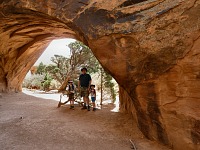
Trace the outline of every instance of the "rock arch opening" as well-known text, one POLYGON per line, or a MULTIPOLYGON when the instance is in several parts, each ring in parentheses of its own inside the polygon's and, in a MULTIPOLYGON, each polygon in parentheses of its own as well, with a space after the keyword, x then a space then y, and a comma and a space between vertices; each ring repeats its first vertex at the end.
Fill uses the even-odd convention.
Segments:
MULTIPOLYGON (((41 80, 41 75, 44 75, 46 71, 45 70, 44 71, 45 67, 52 65, 50 66, 54 66, 59 62, 54 62, 55 58, 55 56, 59 56, 65 58, 69 58, 70 54, 70 50, 68 46, 69 43, 76 41, 75 39, 67 38, 62 38, 60 39, 56 39, 51 41, 49 45, 47 47, 39 57, 32 67, 30 69, 27 74, 23 83, 23 87, 30 88, 41 89, 41 84, 38 84, 40 83, 35 81, 37 81, 37 76, 38 74, 38 78, 39 82, 41 80), (41 64, 43 69, 40 71, 39 72, 38 68, 41 64), (31 79, 31 78, 35 79, 32 84, 29 80, 31 79), (42 71, 44 72, 41 72, 42 71)), ((56 88, 58 85, 56 82, 55 84, 56 88)), ((52 68, 53 71, 56 68, 52 68)), ((59 76, 58 78, 63 78, 59 76)))
MULTIPOLYGON (((74 39, 67 38, 63 39, 57 39, 52 41, 44 51, 42 54, 31 68, 27 74, 23 82, 22 88, 25 93, 33 91, 33 93, 53 93, 51 92, 60 93, 66 89, 67 83, 66 81, 71 80, 74 82, 75 87, 77 87, 78 78, 81 72, 80 69, 83 67, 87 67, 88 71, 92 78, 92 82, 96 87, 98 108, 101 108, 102 103, 103 104, 113 103, 117 104, 116 108, 112 111, 118 111, 119 100, 118 97, 118 91, 119 91, 117 82, 113 79, 111 75, 106 72, 102 67, 89 48, 81 42, 74 39), (48 74, 49 79, 48 81, 49 85, 45 89, 44 80, 48 74)), ((57 96, 57 102, 61 98, 57 96)), ((77 94, 76 97, 80 98, 77 94)), ((78 94, 78 92, 75 93, 78 94)))
POLYGON ((31 10, 12 8, 14 7, 9 7, 4 9, 1 14, 2 21, 1 25, 0 25, 2 29, 1 33, 2 37, 5 37, 1 41, 1 81, 0 85, 1 91, 21 91, 21 84, 26 74, 30 68, 36 61, 51 41, 58 38, 64 38, 64 37, 77 39, 76 33, 73 31, 66 25, 60 21, 54 18, 49 16, 42 13, 35 12, 31 10))
POLYGON ((199 101, 200 97, 199 92, 199 51, 200 35, 199 28, 200 24, 199 19, 200 7, 199 0, 153 1, 136 1, 141 3, 136 4, 125 0, 121 1, 113 0, 109 3, 104 0, 79 2, 75 0, 63 1, 26 1, 22 0, 18 1, 11 0, 7 1, 0 1, 0 17, 2 21, 0 23, 0 33, 1 37, 0 46, 0 91, 21 90, 20 84, 25 75, 21 72, 27 72, 36 60, 48 42, 56 38, 65 37, 70 37, 82 41, 89 46, 102 65, 117 81, 120 85, 122 99, 121 103, 125 111, 131 112, 136 119, 139 127, 145 136, 152 140, 156 140, 166 145, 173 146, 174 149, 198 149, 200 140, 199 132, 199 101))

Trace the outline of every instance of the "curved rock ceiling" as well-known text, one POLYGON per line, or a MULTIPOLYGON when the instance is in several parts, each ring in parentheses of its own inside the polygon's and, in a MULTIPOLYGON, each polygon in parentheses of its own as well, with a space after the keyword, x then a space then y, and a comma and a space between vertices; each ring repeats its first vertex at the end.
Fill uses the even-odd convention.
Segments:
POLYGON ((179 150, 190 149, 199 149, 200 137, 200 122, 199 118, 200 98, 200 54, 200 0, 116 0, 77 0, 0 0, 0 66, 0 91, 20 91, 22 82, 27 72, 44 50, 47 45, 54 39, 63 38, 74 38, 83 42, 90 47, 95 55, 106 70, 116 79, 120 86, 121 111, 130 112, 137 121, 139 128, 146 137, 179 150))

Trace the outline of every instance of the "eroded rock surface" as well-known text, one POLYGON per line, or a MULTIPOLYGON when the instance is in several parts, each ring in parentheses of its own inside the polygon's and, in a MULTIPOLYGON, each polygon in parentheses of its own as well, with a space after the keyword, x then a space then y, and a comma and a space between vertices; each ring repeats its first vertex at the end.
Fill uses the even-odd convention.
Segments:
POLYGON ((200 60, 199 56, 200 50, 200 0, 120 0, 112 0, 108 1, 104 0, 49 0, 45 1, 35 0, 0 0, 0 34, 1 38, 0 43, 0 91, 16 91, 21 90, 21 84, 27 72, 44 50, 51 40, 65 37, 69 37, 77 39, 88 45, 106 70, 116 79, 120 86, 121 106, 121 110, 132 113, 138 123, 138 127, 147 138, 154 140, 178 150, 181 149, 199 149, 200 139, 199 121, 200 95, 200 60))

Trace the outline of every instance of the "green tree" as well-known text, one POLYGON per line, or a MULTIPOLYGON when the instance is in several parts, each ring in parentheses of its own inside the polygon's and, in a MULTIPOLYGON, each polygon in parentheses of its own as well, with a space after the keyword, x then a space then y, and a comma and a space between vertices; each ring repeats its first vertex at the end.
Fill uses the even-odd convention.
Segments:
POLYGON ((40 74, 41 75, 45 73, 45 71, 46 65, 45 65, 41 62, 37 68, 36 74, 40 74))
POLYGON ((113 77, 109 74, 108 74, 101 66, 98 72, 98 73, 100 77, 100 89, 99 87, 101 95, 101 100, 100 104, 102 105, 103 100, 105 95, 110 95, 110 97, 113 103, 115 102, 116 98, 116 94, 115 85, 118 83, 114 82, 114 81, 113 77))
POLYGON ((60 91, 64 90, 64 89, 66 86, 69 75, 71 79, 77 81, 74 79, 77 79, 80 73, 80 69, 83 67, 87 67, 89 71, 89 73, 96 72, 97 72, 97 65, 99 64, 97 60, 94 56, 89 48, 81 42, 77 41, 71 43, 67 46, 70 48, 70 56, 68 60, 68 65, 69 63, 68 69, 68 73, 65 74, 68 78, 65 78, 65 80, 62 85, 60 89, 60 91))
POLYGON ((46 73, 43 81, 42 82, 43 90, 45 91, 49 91, 50 89, 51 82, 52 80, 51 76, 47 73, 46 73))
POLYGON ((113 81, 113 77, 111 75, 104 71, 104 84, 105 88, 109 90, 110 95, 111 93, 111 98, 113 102, 114 103, 116 99, 116 96, 115 85, 113 81))
POLYGON ((103 92, 104 90, 108 91, 107 94, 108 92, 111 96, 111 98, 113 101, 114 102, 116 98, 115 84, 111 75, 108 74, 102 67, 96 58, 93 54, 91 50, 85 45, 81 42, 77 41, 72 43, 71 43, 68 45, 70 49, 70 55, 71 53, 70 61, 71 71, 73 72, 72 75, 74 75, 74 78, 78 78, 79 72, 80 72, 80 68, 83 67, 83 66, 88 68, 88 71, 90 74, 97 73, 100 75, 101 83, 100 82, 101 100, 101 104, 103 100, 103 92), (78 71, 78 75, 77 73, 78 71))
POLYGON ((41 83, 44 79, 44 75, 37 74, 33 74, 33 75, 26 77, 23 82, 23 87, 33 89, 33 88, 36 89, 42 89, 42 87, 41 83))
POLYGON ((115 85, 116 83, 113 82, 113 78, 103 69, 98 61, 89 48, 81 42, 77 41, 71 43, 67 46, 70 48, 70 57, 68 58, 65 57, 60 55, 53 55, 55 56, 51 58, 51 60, 53 64, 51 64, 47 66, 45 65, 41 62, 38 67, 36 73, 42 75, 42 73, 45 77, 44 80, 42 84, 44 89, 48 90, 52 80, 52 78, 58 82, 61 86, 58 91, 61 91, 65 89, 67 85, 69 77, 76 82, 80 73, 80 69, 83 67, 87 67, 88 69, 88 73, 92 74, 95 73, 99 74, 101 78, 100 84, 101 94, 101 101, 103 101, 103 93, 110 94, 113 101, 113 103, 116 98, 115 85))
POLYGON ((66 76, 70 70, 69 69, 69 59, 63 56, 59 55, 54 55, 54 57, 51 57, 51 62, 52 60, 53 64, 48 65, 45 70, 47 72, 57 81, 61 84, 65 81, 66 77, 66 76))
POLYGON ((87 67, 89 71, 89 73, 93 73, 97 72, 99 68, 98 69, 99 64, 98 60, 96 58, 93 54, 90 48, 85 45, 81 42, 80 41, 76 41, 71 43, 67 46, 70 48, 70 55, 71 53, 70 60, 70 64, 73 71, 76 71, 77 68, 79 72, 80 70, 80 68, 83 67, 87 67))

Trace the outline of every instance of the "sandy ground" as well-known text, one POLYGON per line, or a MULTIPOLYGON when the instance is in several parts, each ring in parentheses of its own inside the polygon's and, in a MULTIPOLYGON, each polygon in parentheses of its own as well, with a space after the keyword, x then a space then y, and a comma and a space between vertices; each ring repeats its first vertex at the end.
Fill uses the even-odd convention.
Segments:
POLYGON ((109 111, 115 107, 112 105, 104 105, 102 110, 93 111, 81 110, 81 107, 77 105, 74 110, 70 110, 68 105, 62 106, 58 109, 57 106, 58 102, 50 99, 44 99, 24 94, 24 93, 15 93, 11 94, 2 94, 2 98, 0 98, 0 149, 3 150, 131 150, 130 138, 134 142, 138 150, 168 150, 167 148, 154 142, 145 139, 137 128, 136 124, 130 115, 120 113, 109 111))

